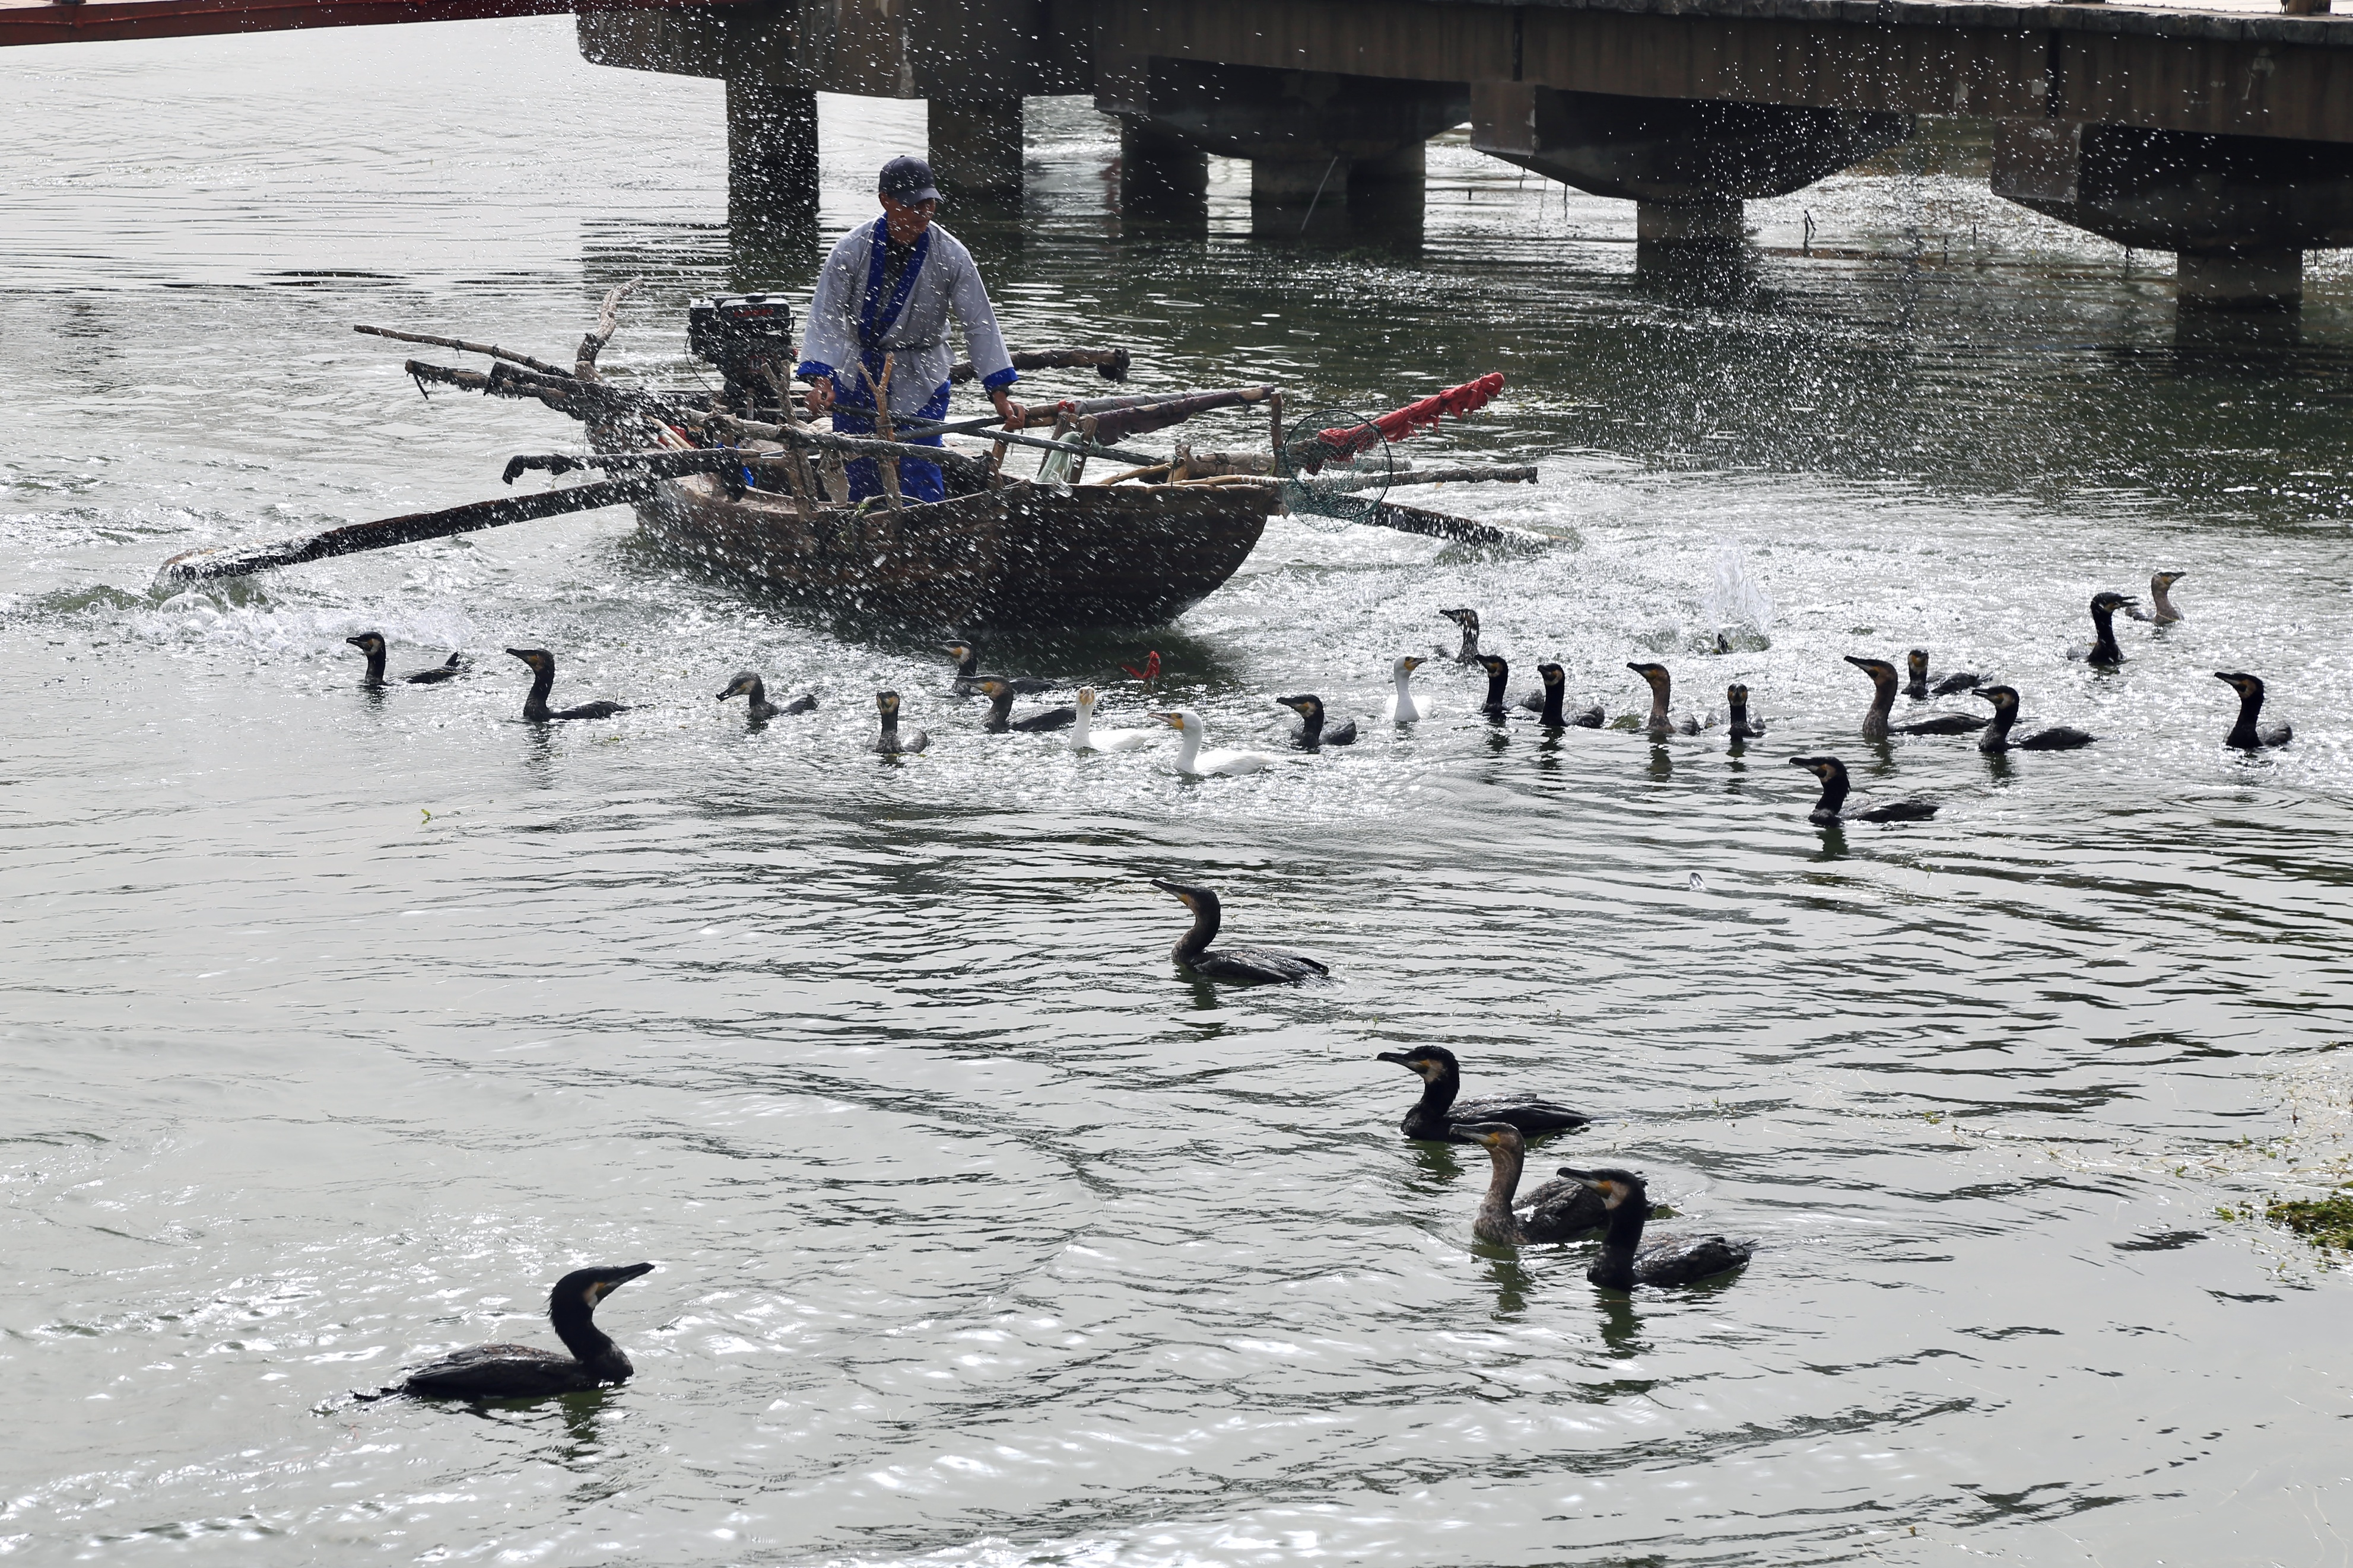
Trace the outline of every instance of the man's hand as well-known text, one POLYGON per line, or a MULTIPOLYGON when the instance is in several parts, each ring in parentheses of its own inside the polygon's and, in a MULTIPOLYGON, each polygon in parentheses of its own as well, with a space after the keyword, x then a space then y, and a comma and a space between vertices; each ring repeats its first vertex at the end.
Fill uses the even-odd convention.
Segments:
POLYGON ((1015 401, 1001 388, 991 389, 990 396, 997 411, 1004 421, 1004 427, 1009 430, 1018 430, 1025 426, 1027 410, 1023 405, 1015 401))
POLYGON ((830 378, 819 376, 811 378, 806 395, 806 401, 808 411, 813 417, 828 412, 834 404, 834 388, 830 378))

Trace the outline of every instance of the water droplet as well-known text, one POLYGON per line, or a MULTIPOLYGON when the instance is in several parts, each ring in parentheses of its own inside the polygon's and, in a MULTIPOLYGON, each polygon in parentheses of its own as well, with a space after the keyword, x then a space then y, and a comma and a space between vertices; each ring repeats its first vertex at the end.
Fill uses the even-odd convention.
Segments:
POLYGON ((1696 891, 1704 890, 1704 884, 1701 874, 1696 871, 1692 871, 1689 877, 1689 886, 1691 889, 1696 891))

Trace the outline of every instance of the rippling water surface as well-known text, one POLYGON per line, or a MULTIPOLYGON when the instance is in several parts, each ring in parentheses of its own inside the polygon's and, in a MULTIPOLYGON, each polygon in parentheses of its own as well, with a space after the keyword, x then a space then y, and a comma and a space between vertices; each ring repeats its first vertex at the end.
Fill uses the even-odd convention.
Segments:
MULTIPOLYGON (((1986 196, 1958 133, 1755 213, 1759 254, 1733 277, 1637 273, 1629 215, 1442 144, 1422 233, 1252 239, 1239 166, 1220 168, 1207 232, 1115 217, 1108 127, 1076 100, 1034 104, 1028 210, 965 221, 1017 341, 1127 342, 1144 388, 1281 378, 1300 397, 1368 409, 1500 367, 1508 399, 1424 449, 1537 459, 1544 483, 1434 502, 1567 536, 1534 558, 1278 521, 1241 577, 1166 631, 999 643, 1005 666, 1103 686, 1116 723, 1148 700, 1118 669, 1153 647, 1219 742, 1280 745, 1275 693, 1307 689, 1369 721, 1396 655, 1451 637, 1437 609, 1470 603, 1522 673, 1557 657, 1577 695, 1638 708, 1629 658, 1665 658, 1697 712, 1743 679, 1774 726, 1758 744, 1477 722, 1473 683, 1433 665, 1438 718, 1248 779, 1177 780, 1160 753, 1076 758, 1047 739, 985 737, 920 639, 862 640, 664 563, 608 511, 328 563, 165 600, 147 584, 173 552, 490 495, 502 458, 576 439, 547 411, 417 393, 366 320, 563 353, 614 280, 649 280, 608 359, 641 376, 683 374, 682 301, 728 285, 807 286, 813 251, 726 231, 717 85, 593 69, 556 20, 15 52, 0 64, 7 289, 0 297, 0 657, 7 961, 2 1549, 26 1561, 944 1563, 2345 1563, 2346 1277, 2281 1230, 2217 1212, 2332 1184, 2348 1107, 2348 499, 2353 274, 2317 258, 2301 340, 2177 337, 2162 278, 1986 196), (1410 1079, 1372 1056, 1409 1040, 1451 1045, 1482 1087, 1538 1087, 1605 1118, 1540 1155, 1636 1166, 1682 1224, 1758 1238, 1756 1264, 1716 1289, 1600 1300, 1584 1244, 1498 1250, 1469 1237, 1484 1167, 1397 1136, 1410 1079), (617 1392, 478 1410, 348 1399, 441 1347, 547 1334, 539 1303, 571 1266, 655 1260, 602 1314, 640 1370, 617 1392), (2094 749, 1989 765, 1962 741, 1860 742, 1864 682, 1839 657, 1913 647, 2017 684, 2033 721, 2092 728, 2094 749), (1223 889, 1235 931, 1327 955, 1336 982, 1311 991, 1214 991, 1172 968, 1168 874, 1223 889), (1820 831, 1789 752, 1830 748, 1871 792, 1939 797, 1933 824, 1820 831), (2186 624, 2126 627, 2121 671, 2070 664, 2089 594, 2179 568, 2186 624), (620 697, 626 716, 542 732, 518 721, 521 644, 559 651, 562 695, 620 697), (2220 747, 2234 668, 2267 675, 2295 745, 2254 760, 2220 747), (375 627, 406 669, 467 648, 480 670, 450 687, 364 693, 345 636, 375 627), (744 665, 822 706, 755 733, 712 693, 744 665), (900 766, 860 753, 881 684, 936 741, 900 766)), ((921 135, 921 106, 827 100, 828 235, 857 218, 872 163, 921 135)))

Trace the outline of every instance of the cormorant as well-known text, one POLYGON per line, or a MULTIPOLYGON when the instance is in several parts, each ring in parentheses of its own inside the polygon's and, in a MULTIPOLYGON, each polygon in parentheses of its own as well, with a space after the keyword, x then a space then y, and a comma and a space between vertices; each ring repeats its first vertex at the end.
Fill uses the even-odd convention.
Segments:
POLYGON ((1914 700, 1957 694, 1973 689, 1980 684, 1982 678, 1976 673, 1961 672, 1948 673, 1931 685, 1928 680, 1928 656, 1926 648, 1909 649, 1906 656, 1907 679, 1903 688, 1903 695, 1914 700))
POLYGON ((1700 727, 1696 720, 1689 716, 1679 721, 1671 720, 1668 710, 1672 679, 1665 667, 1656 663, 1630 663, 1626 667, 1642 677, 1649 685, 1652 699, 1651 710, 1642 727, 1653 735, 1678 734, 1696 734, 1700 727))
POLYGON ((1397 659, 1393 666, 1395 695, 1385 710, 1385 717, 1398 723, 1414 722, 1429 716, 1431 709, 1427 702, 1417 700, 1409 687, 1411 672, 1426 661, 1419 658, 1409 656, 1397 659))
POLYGON ((818 706, 814 694, 805 694, 780 707, 766 700, 763 678, 756 672, 746 670, 738 673, 723 691, 717 695, 717 700, 723 701, 741 695, 747 699, 747 718, 750 722, 758 723, 777 717, 813 710, 818 706))
POLYGON ((2267 693, 2264 681, 2249 672, 2216 672, 2215 677, 2232 685, 2238 693, 2241 706, 2237 719, 2226 740, 2227 745, 2249 751, 2285 745, 2293 739, 2292 726, 2281 721, 2263 726, 2257 721, 2267 693))
POLYGON ((1874 697, 1862 722, 1862 734, 1868 741, 1884 741, 1893 733, 1931 735, 1970 733, 1985 728, 1989 721, 1983 716, 1957 713, 1943 714, 1933 719, 1899 725, 1891 724, 1890 717, 1898 688, 1896 670, 1890 661, 1846 655, 1844 660, 1865 673, 1874 684, 1874 697))
POLYGON ((1573 714, 1565 714, 1563 708, 1565 694, 1565 668, 1556 663, 1540 663, 1536 669, 1544 685, 1540 697, 1523 698, 1522 707, 1538 710, 1540 722, 1547 728, 1581 727, 1598 729, 1603 726, 1606 718, 1600 706, 1595 703, 1573 714))
POLYGON ((504 651, 524 662, 533 672, 533 679, 524 705, 522 718, 533 721, 604 719, 628 710, 626 705, 608 700, 600 700, 562 710, 550 710, 547 700, 555 675, 555 660, 548 650, 508 648, 504 651))
POLYGON ((2145 612, 2137 608, 2128 608, 2126 614, 2133 619, 2158 625, 2178 624, 2187 619, 2169 600, 2169 588, 2188 574, 2178 572, 2159 572, 2153 574, 2150 583, 2150 596, 2153 603, 2153 612, 2145 612))
POLYGON ((1608 1228, 1599 1256, 1588 1270, 1588 1280, 1601 1289, 1625 1291, 1638 1285, 1668 1287, 1695 1284, 1746 1265, 1754 1257, 1755 1242, 1714 1236, 1700 1237, 1661 1237, 1645 1246, 1641 1241, 1649 1215, 1646 1184, 1640 1175, 1620 1169, 1577 1170, 1563 1166, 1561 1175, 1600 1196, 1606 1207, 1608 1228))
POLYGON ((554 1330, 569 1354, 522 1344, 488 1344, 460 1350, 409 1373, 396 1388, 409 1394, 475 1398, 525 1397, 583 1391, 628 1381, 635 1371, 627 1354, 594 1323, 594 1309, 614 1289, 655 1269, 651 1263, 628 1266, 588 1268, 570 1272, 556 1283, 549 1298, 548 1312, 554 1330))
POLYGON ((1472 1235, 1480 1241, 1502 1245, 1522 1245, 1565 1240, 1605 1225, 1609 1217, 1603 1197, 1576 1180, 1549 1181, 1523 1201, 1515 1202, 1516 1189, 1524 1170, 1525 1145, 1520 1130, 1503 1121, 1454 1123, 1444 1141, 1484 1147, 1491 1157, 1491 1184, 1472 1223, 1472 1235))
POLYGON ((1979 689, 1975 694, 1993 704, 1992 721, 1978 744, 1981 752, 1991 754, 2011 750, 2056 751, 2077 749, 2093 743, 2096 737, 2083 730, 2057 725, 2013 741, 2009 737, 2019 714, 2020 698, 2012 688, 1998 685, 1979 689))
MULTIPOLYGON (((363 651, 366 658, 366 670, 361 684, 365 689, 378 689, 385 684, 386 643, 380 633, 367 632, 345 638, 346 642, 363 651)), ((406 684, 437 684, 454 679, 465 669, 466 662, 462 653, 453 652, 443 665, 409 673, 401 678, 406 684)))
POLYGON ((1208 951, 1221 926, 1221 909, 1218 894, 1204 887, 1153 879, 1152 885, 1177 898, 1194 913, 1193 925, 1171 950, 1174 961, 1207 979, 1240 984, 1293 984, 1329 974, 1328 967, 1317 960, 1282 949, 1234 948, 1208 951))
POLYGON ((1155 714, 1155 719, 1180 731, 1179 748, 1174 770, 1184 773, 1240 775, 1254 773, 1271 765, 1272 759, 1261 752, 1242 751, 1200 751, 1205 731, 1200 716, 1189 709, 1155 714))
POLYGON ((921 752, 929 744, 927 732, 920 729, 913 729, 902 733, 897 725, 902 698, 895 690, 881 690, 877 695, 880 726, 879 736, 869 749, 879 754, 891 755, 921 752))
POLYGON ((1440 610, 1439 614, 1457 624, 1461 633, 1460 650, 1451 655, 1441 647, 1434 647, 1434 658, 1450 658, 1458 663, 1468 664, 1482 662, 1479 642, 1481 630, 1480 618, 1475 609, 1464 608, 1440 610))
POLYGON ((1004 679, 1014 693, 1030 695, 1055 689, 1055 682, 1042 679, 1028 677, 995 678, 982 676, 978 671, 979 653, 976 645, 968 641, 957 641, 946 645, 948 650, 958 662, 952 691, 956 696, 984 695, 982 683, 987 679, 1004 679))
POLYGON ((1092 688, 1082 688, 1076 695, 1076 720, 1069 742, 1071 750, 1110 752, 1138 750, 1149 744, 1155 738, 1151 731, 1139 730, 1113 730, 1095 731, 1092 727, 1093 710, 1099 697, 1092 688))
POLYGON ((2069 658, 2102 667, 2113 667, 2124 661, 2125 656, 2114 638, 2113 614, 2119 608, 2128 609, 2137 603, 2137 599, 2110 591, 2101 591, 2090 602, 2090 612, 2094 630, 2094 641, 2087 647, 2078 646, 2069 650, 2069 658))
POLYGON ((1510 669, 1508 661, 1501 656, 1490 654, 1475 655, 1475 660, 1487 673, 1489 684, 1481 710, 1482 714, 1492 718, 1504 717, 1510 710, 1506 689, 1510 669))
POLYGON ((1359 735, 1356 720, 1346 720, 1336 725, 1327 724, 1324 708, 1319 697, 1313 694, 1300 694, 1276 698, 1277 702, 1296 711, 1302 719, 1302 727, 1293 739, 1302 749, 1315 750, 1324 745, 1347 745, 1356 742, 1359 735))
POLYGON ((1848 813, 1843 810, 1851 790, 1846 767, 1840 759, 1828 755, 1790 757, 1790 764, 1811 770, 1821 782, 1822 791, 1809 818, 1820 826, 1838 826, 1843 819, 1878 823, 1926 820, 1934 816, 1938 809, 1936 803, 1914 799, 1896 801, 1848 813))
POLYGON ((1425 1086, 1419 1101, 1406 1113, 1399 1126, 1409 1141, 1446 1141, 1451 1126, 1490 1122, 1508 1123, 1525 1136, 1577 1131, 1593 1120, 1586 1114, 1551 1101, 1529 1096, 1497 1095, 1458 1100, 1461 1079, 1457 1058, 1446 1047, 1425 1045, 1404 1052, 1380 1052, 1375 1059, 1399 1064, 1421 1077, 1425 1086))
POLYGON ((1729 733, 1733 739, 1762 738, 1767 727, 1762 719, 1753 721, 1748 717, 1747 707, 1750 689, 1744 684, 1735 683, 1727 686, 1726 696, 1729 721, 1729 733))
POLYGON ((989 733, 1050 731, 1069 727, 1076 721, 1077 710, 1072 707, 1051 708, 1014 721, 1010 716, 1015 689, 1011 682, 997 677, 984 677, 977 682, 976 690, 990 699, 991 707, 984 721, 984 729, 989 733))

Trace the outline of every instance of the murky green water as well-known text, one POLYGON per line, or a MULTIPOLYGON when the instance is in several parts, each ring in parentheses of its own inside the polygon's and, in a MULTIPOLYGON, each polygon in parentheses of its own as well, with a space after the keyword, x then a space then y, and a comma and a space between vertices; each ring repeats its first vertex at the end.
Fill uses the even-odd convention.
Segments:
MULTIPOLYGON (((2348 669, 2353 275, 2319 262, 2301 343, 2176 341, 2168 291, 2110 248, 2002 207, 1926 152, 1756 210, 1761 254, 1729 279, 1637 275, 1628 214, 1440 147, 1421 237, 1256 241, 1229 169, 1207 231, 1122 225, 1107 204, 1113 139, 1080 104, 1033 105, 1032 198, 1020 222, 967 223, 1017 342, 1124 342, 1145 388, 1282 378, 1298 396, 1368 408, 1502 367, 1509 398, 1427 450, 1536 458, 1541 487, 1419 500, 1573 536, 1533 560, 1279 522, 1243 575, 1167 631, 1000 645, 998 663, 1105 686, 1115 723, 1144 708, 1117 668, 1153 647, 1221 742, 1275 743, 1287 690, 1368 719, 1397 654, 1451 637, 1437 609, 1469 602, 1522 670, 1560 658, 1577 694, 1638 707, 1630 658, 1665 657, 1697 710, 1742 679, 1775 725, 1763 744, 1478 723, 1469 679, 1430 669, 1440 718, 1245 780, 1178 781, 1159 753, 1076 759, 1047 740, 985 738, 931 649, 838 635, 662 563, 615 513, 557 520, 158 602, 145 584, 176 550, 487 496, 502 458, 575 438, 551 413, 416 392, 364 319, 563 353, 614 279, 649 279, 610 360, 650 376, 682 368, 681 301, 717 286, 807 281, 725 232, 716 85, 590 69, 558 20, 15 53, 0 62, 8 285, 0 297, 0 672, 7 984, 0 1546, 21 1561, 930 1563, 2343 1563, 2346 1277, 2276 1228, 2216 1213, 2327 1175, 2348 1121, 2348 669), (1423 1039, 1608 1118, 1547 1154, 1637 1166, 1683 1224, 1758 1237, 1757 1263, 1721 1289, 1604 1301, 1577 1245, 1500 1252, 1468 1236, 1484 1171, 1396 1136, 1409 1081, 1374 1053, 1423 1039), (616 1393, 480 1411, 346 1400, 442 1346, 546 1334, 537 1301, 570 1266, 656 1260, 602 1315, 640 1371, 616 1393), (1914 646, 2016 683, 2033 720, 2094 729, 2096 748, 1990 767, 1962 742, 1861 742, 1864 683, 1839 657, 1914 646), (1212 992, 1171 969, 1171 873, 1222 888, 1237 932, 1323 953, 1339 979, 1313 992, 1212 992), (1789 752, 1841 752, 1866 790, 1940 797, 1934 824, 1823 833, 1789 752), (2068 663, 2087 596, 2180 568, 2184 626, 2127 628, 2118 673, 2068 663), (621 697, 630 714, 544 735, 519 722, 522 644, 559 650, 563 694, 621 697), (2258 762, 2225 753, 2223 668, 2264 673, 2298 742, 2258 762), (378 627, 406 669, 466 647, 484 668, 452 687, 362 693, 345 635, 378 627), (823 706, 755 734, 712 693, 746 664, 823 706), (934 749, 895 768, 860 754, 876 686, 898 687, 934 749), (1767 636, 1698 653, 1744 615, 1767 636)), ((828 100, 828 234, 854 220, 870 166, 920 134, 920 107, 828 100)))

